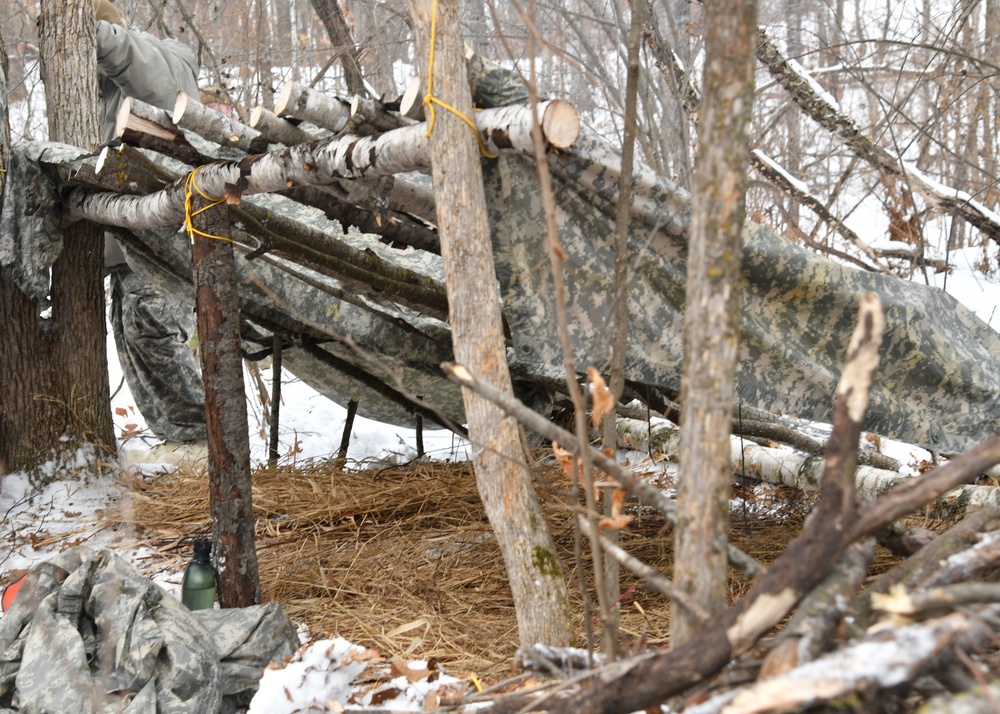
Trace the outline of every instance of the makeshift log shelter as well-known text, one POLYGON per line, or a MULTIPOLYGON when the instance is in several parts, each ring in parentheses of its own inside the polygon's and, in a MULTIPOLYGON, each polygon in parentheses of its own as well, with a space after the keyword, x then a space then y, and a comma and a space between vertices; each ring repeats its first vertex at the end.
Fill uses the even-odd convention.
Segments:
MULTIPOLYGON (((0 260, 27 293, 44 299, 47 269, 59 251, 59 222, 88 219, 116 229, 135 269, 164 290, 194 304, 189 240, 182 230, 188 177, 207 196, 226 199, 235 237, 244 350, 252 358, 268 354, 277 336, 284 346, 283 365, 338 404, 358 396, 360 415, 410 425, 415 412, 441 425, 463 423, 460 389, 445 379, 439 366, 451 358, 448 312, 434 226, 434 200, 428 179, 426 127, 379 103, 324 96, 292 86, 280 94, 278 112, 257 108, 251 128, 182 94, 173 114, 132 101, 122 106, 117 142, 96 156, 52 143, 22 143, 12 148, 0 239, 0 260)), ((942 291, 838 264, 790 243, 760 225, 748 224, 744 240, 739 395, 743 404, 807 419, 830 421, 834 388, 861 294, 876 293, 885 308, 887 329, 865 429, 948 454, 961 452, 1000 430, 1000 336, 942 291)), ((564 392, 562 363, 541 205, 530 143, 531 108, 515 74, 470 59, 479 133, 496 263, 509 335, 507 357, 519 396, 544 412, 564 392)), ((603 365, 609 353, 613 263, 612 239, 620 159, 613 146, 580 130, 574 107, 560 100, 538 106, 556 195, 560 243, 566 252, 567 308, 576 365, 603 365)), ((630 331, 626 368, 630 395, 658 403, 679 393, 689 196, 641 164, 635 171, 629 239, 634 270, 628 292, 630 331)))

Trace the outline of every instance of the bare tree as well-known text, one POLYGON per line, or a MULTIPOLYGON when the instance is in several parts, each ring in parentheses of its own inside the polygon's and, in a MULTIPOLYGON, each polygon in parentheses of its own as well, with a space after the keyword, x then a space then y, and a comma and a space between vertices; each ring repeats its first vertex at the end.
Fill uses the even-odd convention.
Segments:
MULTIPOLYGON (((488 225, 478 137, 461 117, 472 117, 474 112, 466 74, 456 0, 411 0, 411 15, 419 38, 420 56, 426 60, 433 45, 433 61, 427 77, 428 95, 440 98, 431 127, 431 159, 455 357, 481 378, 508 393, 512 391, 505 351, 499 296, 488 225)), ((465 391, 464 404, 470 439, 474 443, 473 464, 483 504, 504 559, 513 595, 521 644, 566 644, 569 639, 567 592, 563 573, 537 499, 522 448, 516 421, 479 395, 465 391)))
MULTIPOLYGON (((50 310, 21 291, 6 272, 0 274, 0 309, 5 321, 5 339, 0 342, 0 461, 10 468, 32 467, 41 456, 86 441, 112 447, 114 440, 109 399, 103 280, 103 233, 94 224, 80 223, 63 231, 63 250, 51 269, 50 310)), ((96 41, 92 0, 70 0, 64 3, 44 2, 40 19, 40 36, 51 139, 91 149, 98 141, 96 41)))
MULTIPOLYGON (((678 527, 676 533, 674 581, 712 614, 722 613, 726 606, 727 559, 725 547, 728 529, 729 481, 728 442, 734 398, 738 339, 741 236, 744 222, 750 115, 753 101, 756 3, 752 0, 722 0, 706 5, 706 56, 699 128, 700 141, 695 168, 684 337, 680 462, 682 471, 678 489, 678 527)), ((699 625, 683 608, 672 608, 671 636, 675 645, 689 640, 699 625)))

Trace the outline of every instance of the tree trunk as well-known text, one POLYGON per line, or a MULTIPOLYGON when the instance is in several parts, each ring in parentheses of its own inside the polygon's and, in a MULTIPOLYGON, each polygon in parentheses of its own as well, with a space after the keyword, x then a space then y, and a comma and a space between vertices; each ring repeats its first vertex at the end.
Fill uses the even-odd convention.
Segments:
MULTIPOLYGON (((499 299, 483 187, 480 150, 476 136, 460 118, 438 105, 429 144, 450 311, 455 358, 504 392, 512 391, 506 360, 499 299)), ((464 403, 473 450, 473 463, 483 504, 504 558, 514 600, 521 644, 567 645, 569 629, 566 583, 535 494, 521 445, 516 421, 479 395, 465 390, 464 403)), ((411 11, 420 57, 426 59, 434 42, 434 63, 427 81, 441 99, 467 117, 475 116, 467 81, 458 16, 457 0, 437 0, 435 36, 431 33, 433 0, 412 0, 411 11)))
MULTIPOLYGON (((684 336, 680 462, 682 473, 678 488, 678 519, 674 581, 714 615, 726 608, 726 541, 728 525, 730 471, 728 449, 738 347, 740 258, 749 145, 748 132, 753 93, 753 52, 756 6, 754 0, 726 0, 706 5, 706 59, 698 152, 694 181, 684 336)), ((698 626, 683 609, 672 608, 671 638, 674 646, 689 640, 698 626)))
MULTIPOLYGON (((0 461, 8 468, 27 468, 46 458, 54 450, 63 450, 83 442, 98 443, 113 449, 114 437, 110 406, 104 309, 103 268, 103 232, 91 223, 79 223, 63 231, 63 250, 52 268, 51 313, 43 317, 43 307, 19 291, 7 274, 0 274, 0 312, 4 315, 5 338, 0 344, 0 461)), ((51 140, 93 149, 98 140, 96 47, 94 12, 91 0, 70 0, 64 3, 44 2, 40 16, 40 41, 51 140)))
POLYGON ((335 49, 338 53, 344 70, 347 91, 351 94, 367 96, 367 92, 360 72, 360 53, 355 43, 348 25, 337 0, 311 0, 312 5, 324 26, 335 49))
MULTIPOLYGON (((239 315, 236 272, 232 244, 226 240, 225 206, 219 205, 200 212, 199 229, 220 239, 197 233, 193 235, 192 254, 196 293, 199 346, 202 364, 209 452, 209 486, 212 529, 219 574, 219 602, 222 607, 245 607, 262 602, 255 543, 247 415, 239 332, 239 315)), ((199 198, 197 209, 207 204, 199 198)))

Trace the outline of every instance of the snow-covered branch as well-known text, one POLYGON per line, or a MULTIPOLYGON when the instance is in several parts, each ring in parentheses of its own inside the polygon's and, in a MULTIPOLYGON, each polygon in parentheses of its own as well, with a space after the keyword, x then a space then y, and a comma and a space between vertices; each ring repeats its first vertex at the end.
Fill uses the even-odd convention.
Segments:
POLYGON ((1000 244, 1000 216, 964 191, 947 186, 925 175, 912 163, 890 153, 864 134, 854 120, 845 113, 833 97, 795 60, 784 57, 763 27, 758 27, 757 58, 799 106, 803 112, 846 144, 857 156, 885 174, 904 178, 913 192, 919 195, 933 207, 964 219, 1000 244))

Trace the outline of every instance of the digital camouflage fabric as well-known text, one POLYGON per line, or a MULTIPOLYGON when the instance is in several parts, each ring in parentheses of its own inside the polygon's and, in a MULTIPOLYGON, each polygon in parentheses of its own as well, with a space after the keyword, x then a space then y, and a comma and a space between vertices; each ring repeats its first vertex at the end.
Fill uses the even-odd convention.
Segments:
MULTIPOLYGON (((760 226, 748 224, 744 235, 740 364, 736 382, 742 403, 799 418, 830 421, 833 395, 862 293, 876 292, 886 309, 887 332, 865 429, 945 453, 959 453, 1000 430, 1000 337, 955 300, 935 289, 843 266, 786 241, 760 226)), ((394 304, 376 290, 345 300, 343 285, 292 260, 268 255, 250 261, 239 251, 237 265, 246 350, 265 352, 275 331, 286 339, 285 367, 339 404, 360 396, 359 414, 384 421, 412 426, 414 410, 406 395, 421 397, 454 422, 463 422, 460 391, 442 377, 439 364, 452 358, 448 324, 394 304)), ((509 154, 484 163, 486 191, 505 318, 512 334, 507 356, 517 393, 535 405, 545 406, 560 388, 562 359, 536 172, 529 158, 509 154)), ((636 171, 631 217, 630 262, 635 268, 628 290, 631 325, 627 364, 629 380, 677 394, 680 385, 689 197, 642 165, 636 171)), ((549 155, 558 209, 559 239, 565 251, 568 310, 575 364, 604 366, 610 343, 612 251, 619 154, 601 139, 583 134, 574 150, 549 155)), ((441 281, 440 257, 425 251, 387 247, 374 235, 346 231, 318 210, 277 195, 243 197, 271 217, 279 216, 324 233, 330 241, 354 246, 435 281, 441 281)), ((189 242, 185 234, 166 228, 131 232, 125 239, 131 267, 149 284, 193 305, 189 242)), ((44 238, 12 233, 0 227, 0 245, 17 244, 18 250, 0 251, 0 256, 29 257, 49 245, 44 238)), ((156 160, 179 177, 187 168, 160 157, 156 160)), ((15 151, 37 156, 37 148, 18 145, 15 151)), ((37 170, 27 178, 44 181, 51 173, 37 170)), ((11 177, 15 195, 23 185, 11 177)), ((59 195, 51 189, 35 195, 59 195)))
MULTIPOLYGON (((830 422, 833 396, 862 294, 872 292, 879 296, 886 313, 886 332, 865 426, 866 430, 948 453, 960 452, 1000 431, 1000 336, 969 310, 939 290, 891 277, 846 267, 789 242, 751 222, 745 229, 741 288, 741 343, 737 382, 738 396, 745 404, 796 417, 830 422)), ((631 213, 630 264, 635 267, 628 286, 630 333, 626 378, 679 393, 682 361, 688 222, 688 196, 641 165, 636 171, 631 213)), ((577 365, 606 363, 611 337, 614 217, 621 157, 604 142, 585 134, 574 149, 549 158, 557 204, 560 243, 569 256, 565 265, 568 321, 577 365)), ((556 365, 562 360, 542 212, 533 163, 522 157, 506 156, 485 164, 487 195, 499 274, 504 290, 504 308, 518 359, 556 365)))
POLYGON ((240 609, 192 611, 132 568, 130 564, 110 551, 77 547, 32 567, 10 610, 0 617, 0 714, 19 712, 38 714, 176 714, 236 712, 246 707, 256 690, 264 668, 271 662, 281 662, 296 650, 298 643, 295 628, 276 603, 240 609))

